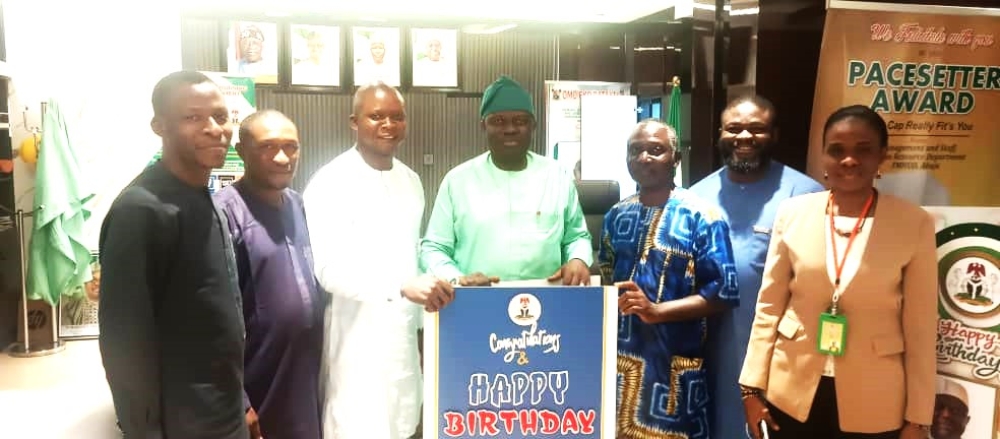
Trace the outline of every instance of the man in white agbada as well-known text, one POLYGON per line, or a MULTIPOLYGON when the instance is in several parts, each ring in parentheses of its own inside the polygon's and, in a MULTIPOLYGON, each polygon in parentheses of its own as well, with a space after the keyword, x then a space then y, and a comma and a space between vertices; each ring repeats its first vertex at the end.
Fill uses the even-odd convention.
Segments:
POLYGON ((313 177, 303 194, 307 220, 317 230, 311 231, 316 275, 322 287, 333 296, 328 314, 322 380, 326 384, 323 410, 324 437, 331 439, 405 439, 413 434, 420 420, 422 383, 417 346, 417 329, 422 326, 421 307, 433 313, 451 301, 454 291, 448 282, 429 275, 418 276, 417 262, 420 227, 424 206, 422 185, 417 175, 393 156, 406 135, 406 116, 403 98, 395 88, 380 83, 360 88, 355 95, 351 126, 357 135, 356 144, 319 170, 313 177))

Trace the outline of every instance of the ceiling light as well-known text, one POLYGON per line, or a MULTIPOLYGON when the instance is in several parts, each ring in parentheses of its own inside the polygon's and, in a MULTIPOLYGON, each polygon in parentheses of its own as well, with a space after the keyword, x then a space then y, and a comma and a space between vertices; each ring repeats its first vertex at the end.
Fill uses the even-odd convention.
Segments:
MULTIPOLYGON (((676 4, 690 3, 696 0, 649 0, 613 3, 580 1, 573 2, 535 1, 517 2, 502 12, 482 7, 482 2, 473 2, 393 0, 378 2, 379 12, 371 8, 373 3, 311 0, 174 0, 170 3, 186 13, 209 9, 216 11, 255 11, 268 12, 269 17, 284 17, 309 16, 337 18, 346 21, 358 21, 358 17, 373 16, 386 18, 390 24, 405 17, 418 21, 426 19, 473 23, 478 22, 494 24, 538 22, 557 23, 627 23, 669 8, 676 4)), ((383 23, 383 19, 369 20, 383 23)))
POLYGON ((675 20, 689 17, 693 17, 694 4, 693 0, 689 0, 685 1, 679 1, 675 3, 674 8, 674 18, 675 20))
POLYGON ((749 8, 744 8, 732 10, 729 14, 733 16, 754 15, 759 14, 759 7, 751 7, 749 8))
MULTIPOLYGON (((730 16, 755 15, 759 13, 759 7, 750 7, 746 8, 732 9, 730 5, 727 5, 723 7, 725 11, 728 11, 730 16)), ((695 3, 691 5, 694 9, 709 11, 715 11, 715 6, 706 4, 695 3)))
POLYGON ((469 34, 494 34, 515 28, 518 24, 509 24, 492 26, 480 24, 476 24, 474 25, 469 25, 462 28, 462 32, 469 34))
MULTIPOLYGON (((695 9, 711 11, 715 11, 715 9, 716 9, 714 5, 697 3, 693 3, 691 6, 695 9)), ((730 5, 725 5, 723 9, 727 11, 731 9, 730 5)))

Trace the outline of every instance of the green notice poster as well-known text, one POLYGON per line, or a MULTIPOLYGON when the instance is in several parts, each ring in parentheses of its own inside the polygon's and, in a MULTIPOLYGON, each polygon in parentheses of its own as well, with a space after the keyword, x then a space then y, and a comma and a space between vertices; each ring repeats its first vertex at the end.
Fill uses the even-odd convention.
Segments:
MULTIPOLYGON (((238 141, 239 123, 248 116, 256 111, 256 103, 255 84, 251 77, 234 76, 213 72, 202 72, 220 87, 226 100, 233 126, 233 133, 232 144, 229 149, 223 167, 213 171, 209 183, 209 190, 213 193, 233 183, 244 174, 244 166, 235 149, 235 145, 238 141)), ((157 152, 149 164, 151 164, 160 159, 162 152, 157 152)))

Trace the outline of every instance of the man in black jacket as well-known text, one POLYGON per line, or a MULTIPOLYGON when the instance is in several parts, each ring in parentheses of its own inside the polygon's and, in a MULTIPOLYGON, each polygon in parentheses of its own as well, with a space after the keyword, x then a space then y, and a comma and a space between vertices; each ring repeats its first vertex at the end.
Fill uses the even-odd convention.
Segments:
POLYGON ((242 383, 244 332, 232 245, 224 219, 213 203, 207 188, 210 170, 222 166, 233 133, 228 110, 219 88, 205 75, 184 70, 162 78, 154 89, 152 130, 162 138, 162 159, 142 172, 115 200, 101 228, 100 251, 102 270, 100 321, 100 348, 117 415, 125 438, 208 439, 247 439, 242 383))

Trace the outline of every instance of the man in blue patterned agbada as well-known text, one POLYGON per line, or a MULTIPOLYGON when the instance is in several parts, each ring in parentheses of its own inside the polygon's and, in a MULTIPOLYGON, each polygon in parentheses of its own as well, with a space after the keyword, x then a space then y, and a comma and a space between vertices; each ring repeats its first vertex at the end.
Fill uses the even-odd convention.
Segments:
POLYGON ((613 283, 619 288, 617 434, 619 439, 706 439, 710 437, 708 423, 709 395, 704 362, 707 317, 739 304, 737 277, 728 226, 717 208, 672 183, 680 156, 676 132, 661 121, 650 120, 639 123, 628 141, 627 161, 630 174, 639 186, 639 193, 617 203, 605 217, 598 260, 605 283, 613 283))

